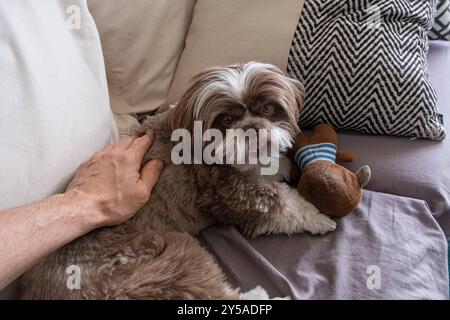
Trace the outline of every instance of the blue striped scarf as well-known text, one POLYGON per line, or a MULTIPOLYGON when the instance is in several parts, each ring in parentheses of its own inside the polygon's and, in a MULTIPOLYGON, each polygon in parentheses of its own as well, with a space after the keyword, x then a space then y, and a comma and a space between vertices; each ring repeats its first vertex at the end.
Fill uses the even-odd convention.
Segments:
POLYGON ((334 163, 336 162, 336 156, 337 148, 335 144, 329 143, 321 143, 319 144, 309 145, 302 148, 297 151, 295 155, 295 161, 302 170, 308 165, 317 161, 326 161, 334 163))

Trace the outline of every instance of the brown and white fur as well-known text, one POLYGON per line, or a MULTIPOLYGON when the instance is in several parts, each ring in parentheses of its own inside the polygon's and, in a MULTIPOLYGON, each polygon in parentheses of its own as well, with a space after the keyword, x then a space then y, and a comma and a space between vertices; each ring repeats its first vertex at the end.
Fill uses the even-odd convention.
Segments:
POLYGON ((165 161, 166 167, 146 206, 129 221, 121 225, 96 230, 62 248, 44 260, 23 276, 23 297, 29 299, 233 299, 240 298, 239 292, 228 285, 223 274, 212 258, 191 235, 216 222, 235 225, 244 233, 253 237, 271 233, 284 234, 293 234, 307 231, 313 234, 323 234, 335 229, 336 223, 321 213, 285 183, 277 181, 279 177, 268 177, 259 175, 258 171, 243 165, 192 164, 174 165, 171 160, 171 152, 175 142, 170 141, 173 129, 184 128, 191 131, 195 120, 202 121, 204 129, 215 128, 225 132, 226 128, 249 128, 277 130, 280 147, 287 149, 299 129, 297 125, 303 98, 303 88, 300 82, 287 77, 274 66, 252 62, 244 64, 206 70, 195 77, 190 87, 182 97, 175 108, 147 119, 144 123, 144 130, 155 139, 144 160, 155 158, 165 161), (77 264, 81 269, 81 289, 68 289, 66 267, 77 264))

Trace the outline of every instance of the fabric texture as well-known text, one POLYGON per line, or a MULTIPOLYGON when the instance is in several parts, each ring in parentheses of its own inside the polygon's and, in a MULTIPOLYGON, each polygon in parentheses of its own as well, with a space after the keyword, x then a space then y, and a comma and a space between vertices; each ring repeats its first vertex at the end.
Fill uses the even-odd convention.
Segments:
POLYGON ((291 42, 303 4, 303 0, 286 0, 282 1, 264 0, 197 0, 191 24, 186 39, 185 47, 180 59, 167 100, 171 103, 176 102, 184 91, 193 76, 206 68, 214 66, 222 66, 237 63, 244 63, 252 60, 273 64, 286 71, 287 59, 291 42))
POLYGON ((117 129, 109 105, 108 92, 103 57, 97 30, 85 2, 81 0, 39 1, 29 0, 19 1, 0 1, 0 154, 0 211, 34 202, 45 198, 53 194, 63 192, 78 166, 95 152, 117 139, 117 129))
POLYGON ((290 237, 285 235, 274 235, 251 239, 245 237, 233 227, 212 227, 201 232, 200 240, 216 258, 225 272, 230 283, 244 290, 249 290, 259 285, 266 289, 271 297, 289 296, 299 300, 312 299, 448 299, 447 242, 439 226, 434 219, 423 201, 380 193, 365 191, 362 202, 352 213, 338 220, 337 230, 324 236, 314 236, 307 234, 294 235, 290 237))
POLYGON ((450 0, 438 0, 434 25, 428 35, 431 40, 445 40, 450 41, 450 0))
POLYGON ((445 137, 445 130, 439 119, 439 114, 436 104, 436 94, 428 79, 426 57, 428 46, 427 33, 431 28, 434 17, 435 0, 348 0, 338 1, 306 0, 291 48, 288 66, 288 71, 291 76, 304 80, 306 93, 305 98, 305 105, 301 118, 301 126, 310 127, 322 122, 331 123, 335 128, 363 133, 402 136, 440 140, 445 137))
POLYGON ((336 156, 337 148, 335 144, 329 143, 321 143, 319 144, 309 145, 302 148, 298 150, 295 154, 295 160, 301 171, 308 165, 313 163, 317 161, 326 161, 334 163, 336 162, 336 156))
POLYGON ((129 0, 88 0, 89 6, 99 31, 107 67, 111 105, 114 112, 121 114, 152 111, 165 103, 167 94, 173 78, 183 46, 194 8, 195 0, 172 1, 162 0, 133 0, 131 5, 129 0))
POLYGON ((119 134, 121 138, 135 135, 138 130, 139 130, 141 126, 138 120, 135 116, 128 114, 115 114, 115 118, 119 132, 119 134))

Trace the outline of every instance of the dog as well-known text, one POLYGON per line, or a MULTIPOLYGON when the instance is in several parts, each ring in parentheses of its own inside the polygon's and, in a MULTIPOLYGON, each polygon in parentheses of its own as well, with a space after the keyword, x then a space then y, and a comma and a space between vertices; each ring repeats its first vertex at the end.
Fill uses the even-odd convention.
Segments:
MULTIPOLYGON (((202 229, 215 223, 234 224, 245 234, 252 237, 268 234, 292 234, 304 232, 323 234, 336 229, 336 223, 304 199, 283 180, 288 176, 285 164, 290 163, 285 154, 291 145, 295 135, 299 130, 298 123, 305 90, 299 81, 289 78, 273 65, 251 62, 207 69, 194 77, 189 87, 174 108, 150 117, 142 123, 142 132, 152 136, 153 145, 144 157, 144 163, 151 159, 162 159, 167 165, 152 193, 151 200, 130 220, 118 226, 98 229, 74 241, 46 258, 23 276, 23 298, 28 299, 238 299, 242 297, 240 291, 230 287, 218 265, 193 237, 202 229), (277 174, 261 175, 262 164, 221 164, 225 156, 216 155, 217 164, 196 163, 196 157, 191 164, 173 164, 173 151, 179 141, 173 141, 173 132, 195 133, 195 123, 201 123, 205 130, 213 129, 225 137, 215 151, 225 149, 231 144, 227 136, 231 129, 266 131, 271 133, 267 141, 257 140, 266 147, 276 145, 281 152, 269 155, 281 166, 277 174), (81 279, 80 288, 71 290, 67 285, 67 268, 73 265, 79 267, 81 279)), ((250 153, 259 155, 262 150, 260 144, 255 148, 241 138, 234 155, 243 150, 245 160, 250 153)), ((188 158, 192 155, 192 150, 183 153, 188 158)), ((200 147, 204 152, 208 145, 204 143, 200 147)))

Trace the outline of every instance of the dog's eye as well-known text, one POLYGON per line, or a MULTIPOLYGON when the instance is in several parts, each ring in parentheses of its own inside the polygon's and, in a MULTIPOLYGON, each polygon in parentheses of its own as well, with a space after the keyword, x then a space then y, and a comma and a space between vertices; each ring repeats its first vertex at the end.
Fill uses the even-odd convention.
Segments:
POLYGON ((225 114, 221 116, 221 123, 226 126, 227 126, 231 125, 234 121, 234 117, 230 115, 226 114, 225 114))
POLYGON ((273 105, 269 104, 267 104, 263 106, 261 110, 262 114, 267 115, 269 115, 273 113, 274 109, 275 109, 273 105))

